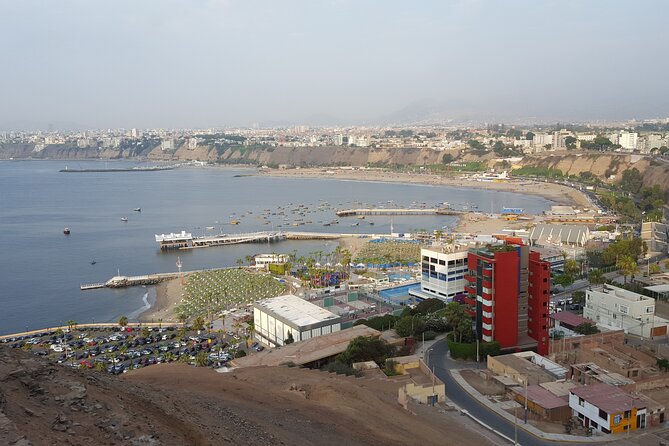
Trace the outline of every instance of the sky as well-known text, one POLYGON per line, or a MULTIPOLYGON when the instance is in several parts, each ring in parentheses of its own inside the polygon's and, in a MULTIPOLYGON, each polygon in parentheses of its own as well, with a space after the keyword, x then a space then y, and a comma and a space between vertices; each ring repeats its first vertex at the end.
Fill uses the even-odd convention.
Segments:
POLYGON ((421 1, 367 0, 99 0, 0 0, 0 131, 36 128, 199 128, 260 125, 366 125, 399 123, 423 120, 563 121, 642 119, 669 116, 669 26, 669 2, 644 0, 425 0, 421 1))

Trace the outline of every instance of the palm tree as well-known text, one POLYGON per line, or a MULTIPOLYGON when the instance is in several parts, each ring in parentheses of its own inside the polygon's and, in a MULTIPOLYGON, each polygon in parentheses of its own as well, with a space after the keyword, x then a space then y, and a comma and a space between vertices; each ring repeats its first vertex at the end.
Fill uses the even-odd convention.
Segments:
POLYGON ((205 322, 203 318, 204 317, 199 316, 194 320, 193 324, 192 329, 198 331, 200 331, 204 329, 204 326, 205 322))
POLYGON ((603 272, 599 269, 594 269, 590 271, 588 275, 588 279, 591 284, 600 284, 604 282, 604 277, 603 272))
POLYGON ((75 326, 77 325, 76 321, 70 319, 66 321, 66 325, 68 326, 68 330, 71 331, 72 331, 75 326))
POLYGON ((238 258, 236 261, 237 266, 241 269, 242 266, 244 262, 241 258, 238 258))
POLYGON ((628 275, 632 277, 639 272, 639 269, 636 261, 630 256, 624 256, 618 259, 617 266, 624 277, 624 283, 626 283, 628 275))
POLYGON ((121 327, 126 327, 128 323, 128 318, 125 316, 121 316, 118 321, 118 325, 121 327))

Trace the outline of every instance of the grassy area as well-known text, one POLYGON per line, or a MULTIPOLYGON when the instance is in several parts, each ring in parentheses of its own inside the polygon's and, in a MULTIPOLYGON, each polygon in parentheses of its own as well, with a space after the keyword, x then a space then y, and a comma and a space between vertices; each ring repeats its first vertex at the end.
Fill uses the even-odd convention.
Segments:
POLYGON ((178 315, 190 317, 219 312, 225 309, 249 303, 261 299, 277 296, 283 293, 285 289, 285 285, 279 282, 270 275, 262 272, 250 272, 243 269, 223 269, 190 274, 184 287, 185 294, 176 311, 178 315))
POLYGON ((383 241, 381 242, 368 242, 361 248, 354 260, 355 263, 361 263, 386 264, 398 262, 403 264, 410 263, 415 263, 420 261, 420 244, 409 242, 383 241))

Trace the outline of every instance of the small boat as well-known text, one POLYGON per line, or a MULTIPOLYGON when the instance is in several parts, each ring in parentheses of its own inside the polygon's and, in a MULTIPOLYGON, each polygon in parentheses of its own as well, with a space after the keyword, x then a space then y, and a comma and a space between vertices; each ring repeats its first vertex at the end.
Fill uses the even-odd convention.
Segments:
POLYGON ((133 211, 137 212, 141 212, 141 208, 137 208, 133 209, 133 211))
POLYGON ((233 220, 229 223, 232 225, 239 225, 240 223, 240 221, 238 220, 233 220))
POLYGON ((371 221, 369 223, 370 225, 374 225, 375 223, 371 221))
POLYGON ((91 265, 95 265, 97 262, 94 260, 90 262, 91 265))
POLYGON ((128 220, 128 218, 126 217, 121 217, 121 221, 123 222, 127 222, 128 220))
POLYGON ((69 235, 71 231, 70 232, 70 228, 66 228, 68 227, 64 228, 63 232, 65 235, 69 235))
POLYGON ((207 226, 206 229, 209 230, 213 230, 215 229, 214 226, 207 226))

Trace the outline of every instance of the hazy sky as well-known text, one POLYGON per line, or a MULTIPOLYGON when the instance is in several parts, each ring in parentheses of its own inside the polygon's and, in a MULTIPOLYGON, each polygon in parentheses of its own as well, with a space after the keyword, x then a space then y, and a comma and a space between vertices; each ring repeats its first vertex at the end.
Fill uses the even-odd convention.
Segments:
POLYGON ((276 122, 325 124, 394 122, 433 113, 441 117, 511 120, 530 117, 560 120, 645 118, 669 115, 669 1, 559 0, 436 0, 432 1, 204 0, 0 0, 0 129, 37 126, 104 128, 111 127, 204 127, 276 122))

